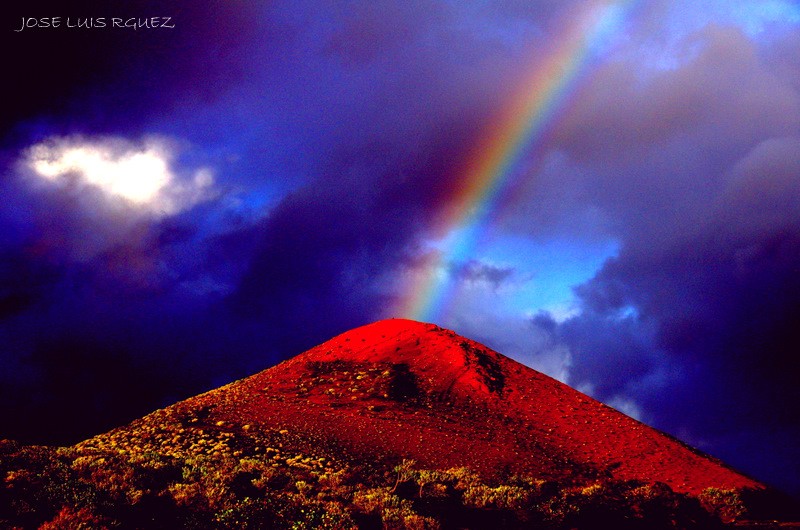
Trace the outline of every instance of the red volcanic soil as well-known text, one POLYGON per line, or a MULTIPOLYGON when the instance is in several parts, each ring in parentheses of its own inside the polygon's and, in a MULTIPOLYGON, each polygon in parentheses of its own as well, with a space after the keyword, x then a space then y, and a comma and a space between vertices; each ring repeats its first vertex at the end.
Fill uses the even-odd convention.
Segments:
POLYGON ((382 321, 347 332, 292 359, 250 377, 177 404, 133 423, 129 428, 141 428, 142 423, 164 421, 164 414, 212 429, 223 429, 270 439, 292 449, 387 469, 404 458, 416 460, 420 467, 439 469, 467 466, 490 478, 507 473, 523 473, 546 479, 566 481, 598 477, 664 482, 678 492, 697 494, 707 487, 764 489, 763 485, 737 472, 718 461, 555 380, 472 341, 433 325, 398 319, 382 321))

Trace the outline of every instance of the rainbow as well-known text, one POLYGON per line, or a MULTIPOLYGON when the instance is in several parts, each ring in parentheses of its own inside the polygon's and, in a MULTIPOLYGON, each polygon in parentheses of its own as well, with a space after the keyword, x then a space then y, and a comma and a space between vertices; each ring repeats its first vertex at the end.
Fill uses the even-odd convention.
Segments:
POLYGON ((427 264, 425 273, 412 280, 394 314, 415 320, 434 321, 443 317, 454 294, 455 282, 449 280, 443 270, 448 263, 463 263, 472 256, 485 234, 492 216, 498 209, 514 180, 521 178, 519 165, 544 139, 552 129, 591 61, 608 41, 610 35, 628 16, 634 0, 595 0, 584 3, 579 12, 572 14, 552 49, 548 51, 532 65, 531 71, 510 103, 487 128, 483 139, 466 162, 462 185, 449 203, 455 205, 434 232, 438 234, 449 234, 431 262, 427 264))

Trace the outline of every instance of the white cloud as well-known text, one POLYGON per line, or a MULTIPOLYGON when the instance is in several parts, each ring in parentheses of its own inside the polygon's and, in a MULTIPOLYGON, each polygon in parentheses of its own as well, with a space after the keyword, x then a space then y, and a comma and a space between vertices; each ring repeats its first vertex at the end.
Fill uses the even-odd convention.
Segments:
POLYGON ((158 216, 172 215, 188 208, 207 198, 210 194, 213 183, 213 174, 209 168, 200 168, 188 173, 176 170, 177 142, 163 137, 151 137, 138 142, 112 137, 100 137, 88 138, 76 137, 52 137, 27 149, 23 158, 23 164, 39 178, 66 189, 81 193, 87 187, 92 187, 101 192, 110 203, 116 203, 158 216))
POLYGON ((547 312, 556 323, 561 324, 570 319, 579 315, 581 311, 579 304, 574 300, 569 300, 564 302, 550 305, 534 311, 527 311, 525 316, 529 319, 533 318, 537 314, 541 312, 547 312))
POLYGON ((645 421, 642 410, 641 409, 636 402, 629 398, 622 395, 616 395, 609 400, 604 401, 609 406, 639 421, 645 421))

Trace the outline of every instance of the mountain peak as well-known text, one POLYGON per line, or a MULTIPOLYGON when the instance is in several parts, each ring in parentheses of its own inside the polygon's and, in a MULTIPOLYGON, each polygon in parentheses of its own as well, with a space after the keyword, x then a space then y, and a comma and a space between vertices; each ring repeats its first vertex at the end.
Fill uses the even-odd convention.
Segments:
POLYGON ((431 470, 467 466, 487 477, 516 472, 552 480, 606 478, 666 483, 677 492, 697 494, 708 487, 763 490, 765 486, 730 469, 722 463, 555 380, 453 332, 434 325, 392 318, 351 330, 285 362, 250 377, 177 404, 120 429, 84 442, 84 446, 144 446, 163 450, 163 444, 183 438, 173 436, 171 431, 200 429, 204 433, 222 431, 236 441, 239 453, 257 455, 270 441, 306 454, 318 454, 349 462, 358 462, 389 470, 402 459, 412 459, 431 470), (162 433, 142 439, 141 432, 162 433))
POLYGON ((513 362, 486 348, 477 343, 438 326, 405 319, 390 319, 376 322, 347 332, 285 363, 287 368, 296 368, 311 364, 318 370, 323 368, 327 363, 384 366, 396 373, 409 374, 405 384, 417 384, 416 392, 423 393, 432 399, 462 393, 490 393, 501 394, 505 385, 504 362, 513 362))

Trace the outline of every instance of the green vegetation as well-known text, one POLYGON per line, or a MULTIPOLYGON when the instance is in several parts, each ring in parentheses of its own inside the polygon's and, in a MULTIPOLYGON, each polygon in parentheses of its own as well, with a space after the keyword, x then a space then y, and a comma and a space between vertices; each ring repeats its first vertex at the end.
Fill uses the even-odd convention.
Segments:
POLYGON ((699 499, 704 508, 717 516, 723 521, 728 522, 732 522, 742 517, 747 511, 744 503, 739 492, 733 490, 714 488, 707 488, 700 494, 699 499))
MULTIPOLYGON (((278 447, 260 447, 258 455, 232 455, 240 450, 220 450, 201 438, 185 445, 183 452, 169 447, 161 454, 145 443, 144 449, 83 447, 67 448, 25 447, 9 441, 0 442, 0 527, 57 529, 104 528, 216 528, 337 529, 360 528, 412 529, 481 528, 612 528, 625 529, 712 528, 742 515, 743 507, 736 492, 709 489, 698 499, 675 493, 665 484, 607 481, 578 484, 560 484, 517 475, 492 484, 467 468, 440 470, 423 469, 410 460, 401 461, 377 480, 343 464, 315 455, 285 453, 278 447)), ((210 433, 209 440, 220 440, 218 433, 210 433)))

